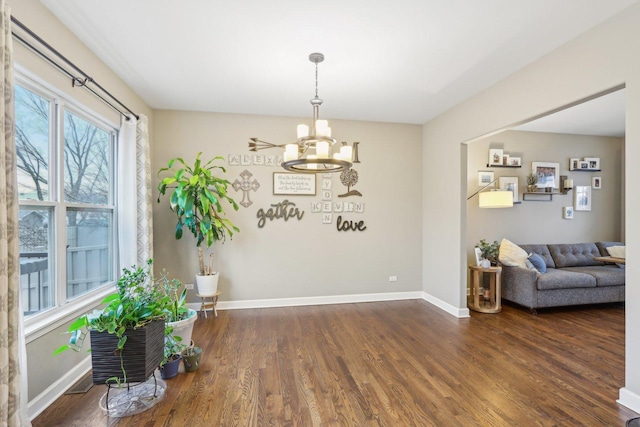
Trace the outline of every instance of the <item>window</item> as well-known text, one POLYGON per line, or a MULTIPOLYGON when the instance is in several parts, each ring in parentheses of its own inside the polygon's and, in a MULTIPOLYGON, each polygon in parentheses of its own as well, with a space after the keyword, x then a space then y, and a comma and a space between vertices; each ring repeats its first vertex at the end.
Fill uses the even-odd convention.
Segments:
POLYGON ((20 81, 15 88, 15 109, 19 207, 20 262, 22 300, 25 315, 30 316, 65 305, 113 282, 116 265, 114 166, 116 130, 83 111, 81 107, 70 103, 32 84, 20 81))

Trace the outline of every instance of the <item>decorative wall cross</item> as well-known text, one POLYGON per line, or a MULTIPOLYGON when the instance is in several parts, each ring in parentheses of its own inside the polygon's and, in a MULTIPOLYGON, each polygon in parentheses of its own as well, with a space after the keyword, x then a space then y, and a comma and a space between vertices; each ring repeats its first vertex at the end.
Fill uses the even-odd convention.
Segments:
POLYGON ((239 203, 246 208, 250 206, 253 202, 250 200, 249 193, 251 191, 257 191, 260 186, 259 182, 255 178, 252 182, 250 179, 253 175, 248 170, 244 170, 240 175, 243 180, 236 179, 232 185, 236 192, 242 190, 243 194, 243 198, 239 203))

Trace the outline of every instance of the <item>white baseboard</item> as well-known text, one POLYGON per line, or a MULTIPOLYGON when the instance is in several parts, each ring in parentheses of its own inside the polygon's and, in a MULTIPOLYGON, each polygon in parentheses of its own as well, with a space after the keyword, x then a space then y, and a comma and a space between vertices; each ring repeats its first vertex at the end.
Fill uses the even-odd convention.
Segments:
MULTIPOLYGON (((369 294, 329 296, 290 298, 250 300, 228 301, 220 301, 216 308, 220 310, 263 308, 316 305, 340 304, 347 303, 370 302, 391 301, 413 299, 422 299, 432 304, 450 314, 458 318, 465 318, 470 317, 468 308, 458 308, 447 303, 422 291, 413 291, 411 292, 381 293, 369 294)), ((188 303, 188 307, 196 310, 200 309, 200 303, 188 303)))
POLYGON ((423 299, 450 314, 458 318, 466 318, 470 317, 469 309, 465 307, 466 308, 459 308, 445 302, 423 291, 423 299))
POLYGON ((91 357, 86 357, 77 365, 66 373, 59 379, 28 403, 27 411, 29 419, 32 420, 45 410, 50 405, 68 390, 73 385, 87 373, 91 370, 91 357))
POLYGON ((619 398, 616 402, 640 414, 640 395, 633 392, 626 388, 621 388, 619 391, 619 398))
MULTIPOLYGON (((419 291, 409 292, 383 293, 350 295, 307 297, 271 299, 229 301, 219 301, 216 307, 219 310, 247 309, 256 308, 268 308, 298 306, 338 304, 349 303, 389 301, 413 299, 421 299, 423 292, 419 291)), ((200 310, 200 303, 189 303, 187 306, 196 310, 200 310)))

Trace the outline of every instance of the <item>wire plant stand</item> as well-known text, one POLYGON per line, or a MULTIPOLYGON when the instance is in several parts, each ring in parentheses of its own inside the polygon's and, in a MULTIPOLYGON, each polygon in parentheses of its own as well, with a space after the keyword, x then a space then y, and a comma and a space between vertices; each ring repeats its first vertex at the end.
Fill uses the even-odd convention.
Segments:
POLYGON ((108 384, 106 393, 100 398, 99 405, 105 415, 116 418, 129 416, 137 414, 149 409, 158 403, 164 396, 166 389, 166 383, 161 379, 156 378, 155 372, 147 381, 133 384, 122 384, 119 386, 115 386, 108 384))

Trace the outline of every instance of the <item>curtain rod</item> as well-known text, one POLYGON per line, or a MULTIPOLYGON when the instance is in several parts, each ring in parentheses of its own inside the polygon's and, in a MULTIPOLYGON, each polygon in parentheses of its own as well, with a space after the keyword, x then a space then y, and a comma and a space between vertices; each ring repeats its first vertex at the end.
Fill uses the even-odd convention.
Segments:
POLYGON ((123 112, 104 97, 87 85, 90 83, 94 85, 109 98, 114 101, 131 114, 137 119, 140 117, 118 99, 100 85, 92 78, 81 69, 32 31, 12 15, 11 21, 18 27, 24 31, 31 37, 82 76, 82 78, 76 76, 61 65, 45 53, 19 35, 12 32, 13 37, 53 65, 60 71, 67 75, 71 80, 73 87, 83 87, 89 91, 119 113, 129 121, 128 115, 123 112))

